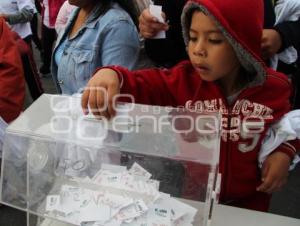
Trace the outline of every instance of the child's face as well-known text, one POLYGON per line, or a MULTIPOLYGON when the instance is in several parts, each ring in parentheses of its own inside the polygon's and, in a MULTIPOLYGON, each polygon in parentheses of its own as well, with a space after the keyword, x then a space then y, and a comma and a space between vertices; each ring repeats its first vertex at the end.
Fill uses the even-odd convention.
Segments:
POLYGON ((238 74, 240 64, 232 47, 220 31, 212 20, 201 12, 195 11, 192 16, 191 24, 190 28, 189 33, 190 40, 188 44, 188 52, 191 62, 195 68, 199 73, 202 79, 206 81, 213 81, 220 80, 226 82, 227 80, 234 81, 238 74))

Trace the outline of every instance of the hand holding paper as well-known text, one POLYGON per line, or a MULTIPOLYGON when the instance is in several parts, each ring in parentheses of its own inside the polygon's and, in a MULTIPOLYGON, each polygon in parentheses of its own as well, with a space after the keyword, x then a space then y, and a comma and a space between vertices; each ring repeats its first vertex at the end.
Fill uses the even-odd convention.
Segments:
MULTIPOLYGON (((156 5, 152 5, 152 4, 149 6, 150 14, 153 15, 160 23, 164 24, 165 22, 164 18, 162 16, 162 6, 156 5)), ((166 38, 166 33, 165 31, 161 31, 159 32, 153 37, 151 38, 156 39, 162 39, 166 38)))
POLYGON ((165 15, 163 11, 161 6, 151 4, 149 7, 142 12, 139 18, 139 25, 140 33, 143 37, 148 39, 157 38, 164 38, 163 33, 169 29, 169 27, 167 23, 165 23, 165 15))

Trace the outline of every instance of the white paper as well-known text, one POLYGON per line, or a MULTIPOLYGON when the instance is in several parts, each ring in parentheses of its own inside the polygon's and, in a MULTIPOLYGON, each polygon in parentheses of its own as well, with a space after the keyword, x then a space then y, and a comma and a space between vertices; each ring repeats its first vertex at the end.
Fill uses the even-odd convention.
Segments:
POLYGON ((122 222, 123 221, 129 221, 131 222, 134 218, 138 217, 144 213, 148 210, 148 208, 144 202, 142 201, 144 200, 138 200, 126 208, 122 209, 115 217, 115 219, 122 222))
MULTIPOLYGON (((152 226, 175 226, 183 226, 191 225, 194 219, 197 209, 172 198, 169 194, 158 192, 159 181, 148 179, 152 176, 148 171, 136 163, 134 163, 130 170, 119 166, 109 165, 102 165, 102 168, 95 175, 92 180, 86 178, 82 178, 82 183, 87 180, 100 186, 104 185, 105 187, 109 186, 116 189, 106 189, 106 191, 84 189, 84 188, 67 185, 62 185, 61 192, 57 195, 51 195, 47 197, 46 210, 49 215, 62 221, 76 225, 89 226, 139 226, 143 225, 152 226), (122 192, 122 190, 132 192, 122 192), (126 196, 119 195, 126 194, 126 196)), ((80 181, 80 178, 75 179, 80 181)))
POLYGON ((106 193, 102 202, 107 205, 110 206, 111 210, 111 217, 112 217, 116 214, 122 209, 132 204, 133 203, 133 199, 124 197, 123 196, 107 193, 106 193))
POLYGON ((104 163, 101 165, 101 169, 104 170, 110 171, 114 173, 119 173, 127 171, 127 170, 126 166, 122 166, 110 164, 106 164, 104 163))
POLYGON ((159 190, 159 188, 160 182, 156 180, 150 179, 147 181, 147 184, 157 190, 159 190))
POLYGON ((111 220, 107 222, 104 224, 103 224, 100 222, 95 222, 91 224, 85 224, 82 226, 104 226, 102 225, 109 226, 120 226, 121 224, 122 223, 114 219, 111 219, 111 220))
POLYGON ((100 203, 90 202, 89 205, 85 206, 85 207, 80 209, 80 219, 79 217, 80 222, 98 221, 104 223, 111 219, 111 208, 107 205, 100 203))
POLYGON ((126 221, 121 225, 124 226, 147 226, 147 221, 146 214, 142 215, 141 217, 131 220, 133 221, 127 222, 126 221))
POLYGON ((77 187, 70 186, 68 185, 64 185, 61 190, 60 197, 60 204, 61 204, 58 209, 60 211, 64 212, 65 214, 69 214, 71 213, 79 210, 81 206, 83 206, 86 200, 88 200, 89 194, 86 194, 84 189, 77 187))
POLYGON ((153 204, 147 214, 147 226, 158 226, 156 225, 165 226, 171 226, 171 213, 170 208, 167 208, 161 205, 153 204))
POLYGON ((165 22, 163 17, 162 16, 162 6, 158 5, 150 5, 149 8, 149 10, 151 14, 152 15, 157 18, 158 22, 163 23, 165 22))
POLYGON ((171 220, 174 221, 175 221, 184 216, 191 222, 192 222, 197 212, 197 209, 191 206, 177 200, 173 198, 164 198, 166 197, 159 199, 156 203, 161 206, 163 206, 170 209, 171 211, 171 220))
POLYGON ((72 212, 66 215, 56 215, 56 218, 61 221, 64 221, 73 225, 80 225, 79 217, 79 213, 77 212, 72 212))
POLYGON ((60 204, 60 196, 56 195, 49 195, 48 197, 47 195, 46 204, 46 211, 52 211, 58 208, 60 204))
POLYGON ((141 177, 138 179, 143 179, 147 180, 151 178, 152 175, 146 170, 138 164, 135 162, 132 166, 129 171, 129 173, 135 176, 136 177, 141 177))
MULTIPOLYGON (((152 5, 152 3, 149 7, 150 14, 154 16, 160 23, 165 23, 164 18, 162 16, 162 6, 158 5, 152 5)), ((165 31, 161 31, 159 32, 158 32, 156 36, 152 37, 154 39, 165 39, 166 37, 166 33, 165 31)))

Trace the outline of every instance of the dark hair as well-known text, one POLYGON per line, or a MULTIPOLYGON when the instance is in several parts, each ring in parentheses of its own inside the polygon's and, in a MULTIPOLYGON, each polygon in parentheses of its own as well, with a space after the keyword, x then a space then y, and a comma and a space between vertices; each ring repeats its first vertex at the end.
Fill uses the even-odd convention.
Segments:
POLYGON ((188 32, 187 34, 190 40, 189 34, 190 26, 191 28, 192 17, 195 12, 202 12, 199 8, 195 8, 190 10, 189 11, 186 16, 187 20, 186 18, 186 24, 182 25, 185 26, 186 26, 188 32))
POLYGON ((98 17, 106 13, 111 7, 113 3, 118 3, 120 6, 122 8, 128 13, 136 26, 137 28, 138 26, 138 12, 133 0, 93 0, 102 6, 100 8, 99 6, 98 17))
MULTIPOLYGON (((241 65, 239 73, 240 77, 240 86, 243 87, 250 83, 251 82, 255 79, 256 71, 250 71, 245 68, 241 62, 241 59, 238 58, 239 61, 241 65)), ((185 24, 182 24, 182 26, 186 26, 188 32, 187 33, 188 39, 190 39, 189 29, 190 29, 192 21, 193 14, 196 12, 201 12, 205 15, 208 16, 206 12, 201 10, 200 8, 194 8, 190 10, 189 10, 187 14, 186 15, 186 19, 185 24)), ((236 54, 238 53, 234 50, 234 51, 236 54)), ((228 38, 225 39, 228 41, 228 38)))

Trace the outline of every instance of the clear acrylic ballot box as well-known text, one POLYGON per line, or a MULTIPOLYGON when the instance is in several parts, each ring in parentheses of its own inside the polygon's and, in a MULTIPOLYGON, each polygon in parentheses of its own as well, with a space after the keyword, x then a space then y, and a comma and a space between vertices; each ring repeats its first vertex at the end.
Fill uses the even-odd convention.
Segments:
POLYGON ((198 225, 203 226, 209 225, 213 211, 213 206, 217 203, 220 185, 220 176, 218 172, 220 141, 220 114, 207 113, 181 108, 161 107, 127 103, 116 103, 116 116, 109 120, 100 117, 96 118, 91 114, 83 115, 80 104, 80 96, 61 96, 44 94, 36 101, 7 128, 4 141, 1 174, 1 203, 27 212, 27 226, 62 226, 73 225, 96 226, 105 225, 114 226, 125 225, 138 226, 198 225))

